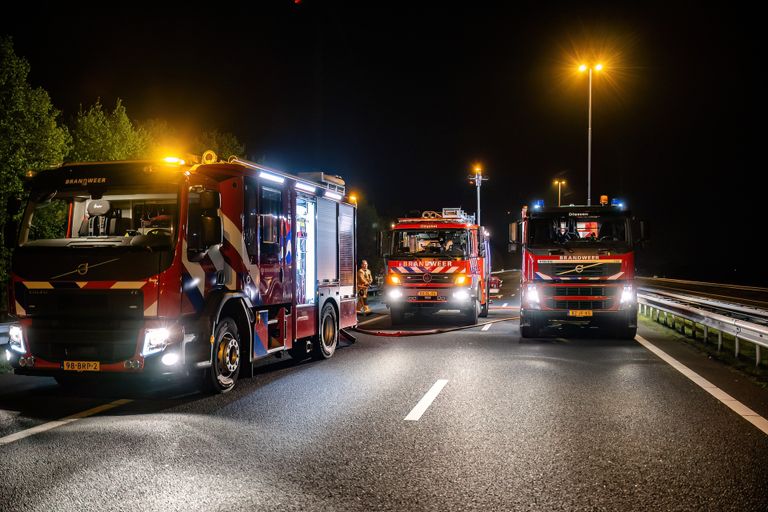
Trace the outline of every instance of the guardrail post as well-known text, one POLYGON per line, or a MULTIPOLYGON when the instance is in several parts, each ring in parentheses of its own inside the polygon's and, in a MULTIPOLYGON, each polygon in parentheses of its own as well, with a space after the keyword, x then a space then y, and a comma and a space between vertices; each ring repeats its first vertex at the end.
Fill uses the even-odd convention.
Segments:
POLYGON ((740 346, 738 335, 736 335, 735 337, 734 335, 735 353, 735 358, 737 358, 738 360, 739 352, 739 344, 740 346))
POLYGON ((718 342, 717 351, 720 352, 722 345, 722 332, 720 329, 718 332, 718 342))
POLYGON ((691 324, 692 325, 691 330, 691 335, 692 339, 696 340, 697 338, 697 333, 696 331, 697 325, 695 321, 692 321, 691 324))
POLYGON ((703 340, 705 344, 708 342, 708 327, 705 323, 705 325, 703 325, 703 340))
POLYGON ((757 368, 760 364, 761 360, 761 346, 757 344, 755 344, 756 354, 756 361, 755 365, 757 368))

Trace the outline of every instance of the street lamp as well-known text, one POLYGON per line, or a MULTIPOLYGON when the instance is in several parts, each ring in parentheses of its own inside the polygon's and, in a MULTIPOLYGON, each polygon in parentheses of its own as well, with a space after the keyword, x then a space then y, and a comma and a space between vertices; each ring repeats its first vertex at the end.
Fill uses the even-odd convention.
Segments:
POLYGON ((588 125, 588 192, 587 205, 591 207, 591 158, 592 136, 592 80, 593 70, 598 72, 603 69, 603 65, 599 63, 593 66, 588 66, 585 64, 579 65, 579 71, 582 72, 589 71, 589 102, 588 125))
POLYGON ((558 207, 562 206, 561 205, 561 186, 566 185, 566 181, 564 180, 554 180, 553 184, 558 186, 558 207))
POLYGON ((480 214, 480 190, 482 181, 486 181, 489 179, 482 176, 483 169, 481 164, 475 164, 473 167, 474 175, 468 177, 471 184, 473 181, 476 186, 477 192, 477 219, 476 221, 478 225, 481 225, 480 214))

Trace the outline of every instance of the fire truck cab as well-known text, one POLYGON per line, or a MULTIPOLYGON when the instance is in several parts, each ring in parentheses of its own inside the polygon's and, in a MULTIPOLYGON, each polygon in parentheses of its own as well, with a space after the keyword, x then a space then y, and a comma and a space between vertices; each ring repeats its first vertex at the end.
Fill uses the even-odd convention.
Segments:
POLYGON ((569 325, 603 329, 619 338, 634 338, 637 328, 637 304, 635 283, 635 247, 645 242, 645 223, 633 223, 631 213, 616 199, 609 206, 607 196, 602 196, 600 206, 568 206, 545 208, 542 201, 523 207, 521 220, 510 225, 510 247, 513 251, 522 246, 520 331, 523 338, 536 337, 546 327, 569 325), (635 224, 641 229, 632 229, 635 224))
POLYGON ((210 151, 199 165, 177 160, 70 164, 37 173, 28 183, 29 195, 11 265, 10 310, 17 320, 10 328, 9 360, 17 374, 53 376, 66 385, 87 374, 124 374, 174 377, 204 372, 204 381, 212 391, 227 392, 240 377, 251 375, 254 360, 286 351, 296 358, 333 356, 341 329, 355 325, 355 206, 345 200, 344 180, 320 173, 297 176, 238 159, 220 163, 210 151))
POLYGON ((389 233, 383 252, 386 261, 385 300, 389 308, 393 325, 402 323, 408 313, 444 310, 459 310, 469 323, 476 323, 478 318, 487 316, 489 304, 490 253, 487 234, 483 228, 475 223, 474 216, 468 215, 459 208, 444 208, 442 212, 426 211, 416 218, 400 218, 389 233))

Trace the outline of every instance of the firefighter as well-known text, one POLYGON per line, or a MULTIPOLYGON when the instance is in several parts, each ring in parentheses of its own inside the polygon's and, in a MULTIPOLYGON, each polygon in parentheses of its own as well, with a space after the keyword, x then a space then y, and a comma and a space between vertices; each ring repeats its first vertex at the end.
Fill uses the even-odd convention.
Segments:
POLYGON ((371 310, 367 303, 367 299, 368 289, 373 280, 372 275, 368 267, 368 263, 366 260, 362 260, 357 275, 357 291, 358 295, 357 312, 367 315, 371 310))

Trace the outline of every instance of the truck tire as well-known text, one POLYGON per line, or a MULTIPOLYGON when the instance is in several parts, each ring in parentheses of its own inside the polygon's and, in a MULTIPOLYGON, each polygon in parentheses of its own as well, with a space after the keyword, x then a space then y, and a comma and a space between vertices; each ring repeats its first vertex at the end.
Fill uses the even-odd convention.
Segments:
POLYGON ((522 338, 533 338, 538 337, 540 333, 540 329, 538 325, 535 317, 531 318, 526 318, 521 316, 520 323, 520 334, 522 338), (526 322, 530 325, 521 325, 526 322))
POLYGON ((296 340, 293 344, 292 348, 288 350, 289 356, 297 362, 305 360, 312 356, 312 348, 314 345, 313 343, 307 340, 296 340))
POLYGON ((480 304, 478 299, 474 299, 471 307, 464 312, 466 320, 469 325, 473 325, 477 324, 480 310, 480 304))
POLYGON ((320 331, 312 345, 314 359, 329 359, 335 352, 338 343, 339 335, 338 319, 335 308, 330 302, 326 302, 321 312, 320 331))
POLYGON ((240 338, 236 323, 231 317, 224 317, 217 322, 212 350, 212 366, 206 374, 204 383, 207 391, 215 393, 225 393, 233 389, 237 381, 241 367, 241 353, 240 338))
POLYGON ((637 331, 637 327, 621 327, 623 328, 618 328, 613 331, 613 336, 618 339, 625 340, 632 340, 636 337, 637 331))
POLYGON ((390 306, 390 312, 391 324, 394 326, 403 324, 405 320, 405 308, 401 306, 401 307, 390 306))

